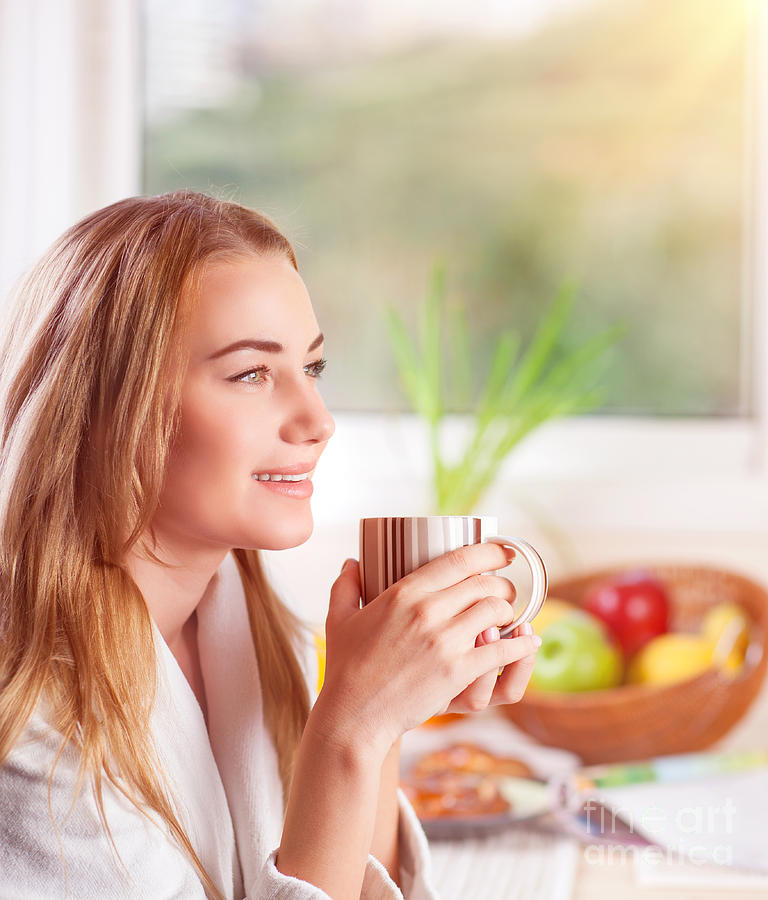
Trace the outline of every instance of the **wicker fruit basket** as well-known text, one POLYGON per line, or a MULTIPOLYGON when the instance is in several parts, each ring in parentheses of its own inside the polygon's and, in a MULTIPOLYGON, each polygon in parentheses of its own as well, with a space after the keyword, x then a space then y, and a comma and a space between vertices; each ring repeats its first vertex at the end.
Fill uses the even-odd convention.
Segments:
MULTIPOLYGON (((713 568, 645 565, 642 569, 656 575, 667 588, 671 606, 670 630, 695 632, 708 609, 721 602, 739 603, 750 619, 750 640, 743 666, 734 677, 713 668, 691 679, 668 685, 624 685, 609 689, 576 693, 529 691, 519 703, 500 708, 516 725, 544 744, 568 749, 579 755, 585 763, 609 762, 700 750, 719 740, 745 713, 760 691, 768 663, 768 591, 745 577, 713 568)), ((635 565, 595 572, 551 584, 549 594, 580 606, 591 587, 606 578, 639 567, 635 565)))

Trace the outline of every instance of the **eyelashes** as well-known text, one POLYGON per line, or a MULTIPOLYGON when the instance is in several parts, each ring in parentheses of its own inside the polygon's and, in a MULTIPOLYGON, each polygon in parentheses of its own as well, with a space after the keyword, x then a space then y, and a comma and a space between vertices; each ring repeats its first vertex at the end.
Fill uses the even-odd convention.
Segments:
MULTIPOLYGON (((263 365, 258 365, 250 368, 228 379, 233 382, 240 382, 253 385, 260 386, 271 373, 270 367, 263 365), (255 375, 260 377, 257 379, 250 379, 246 377, 251 375, 255 375)), ((304 369, 312 378, 320 378, 326 369, 327 361, 324 357, 306 365, 304 369)))
POLYGON ((313 370, 311 374, 315 377, 320 378, 324 372, 327 365, 327 361, 324 357, 311 363, 306 367, 313 370))

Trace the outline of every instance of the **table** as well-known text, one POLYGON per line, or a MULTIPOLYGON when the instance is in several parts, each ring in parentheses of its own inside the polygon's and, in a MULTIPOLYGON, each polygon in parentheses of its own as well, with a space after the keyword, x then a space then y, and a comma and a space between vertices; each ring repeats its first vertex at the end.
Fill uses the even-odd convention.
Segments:
POLYGON ((704 900, 764 900, 768 894, 768 888, 738 888, 733 886, 720 888, 710 887, 705 890, 700 886, 688 887, 667 885, 658 887, 654 886, 638 885, 633 863, 628 862, 595 866, 589 864, 581 852, 578 866, 572 900, 614 900, 617 896, 624 900, 704 900))
MULTIPOLYGON (((764 900, 768 895, 768 887, 750 889, 731 886, 720 890, 713 886, 705 891, 701 888, 664 887, 661 895, 659 888, 637 884, 633 863, 628 862, 611 864, 590 865, 581 852, 573 900, 592 900, 613 899, 620 893, 622 900, 659 900, 662 896, 671 900, 702 900, 703 895, 709 900, 750 900, 760 898, 764 900)), ((722 748, 747 749, 766 746, 768 742, 768 680, 761 693, 745 717, 717 746, 722 748)), ((766 813, 766 831, 768 834, 768 813, 766 813)))
MULTIPOLYGON (((622 900, 716 900, 755 900, 768 897, 768 886, 748 887, 731 884, 719 888, 714 884, 685 886, 668 883, 650 884, 638 882, 638 871, 632 858, 606 854, 600 862, 593 862, 583 846, 573 839, 539 834, 535 830, 521 825, 502 834, 483 839, 433 843, 432 852, 435 880, 444 900, 604 900, 612 900, 619 895, 622 900)), ((765 746, 768 739, 768 682, 748 714, 717 746, 724 748, 743 749, 765 746)), ((498 712, 490 710, 443 731, 443 735, 448 741, 479 733, 481 728, 496 727, 500 720, 498 712)), ((412 738, 404 743, 404 762, 408 762, 422 747, 412 738)), ((522 734, 522 739, 537 748, 537 752, 550 753, 550 748, 541 748, 522 734)), ((519 733, 505 718, 503 727, 519 733)), ((768 833, 768 812, 765 826, 768 833)))

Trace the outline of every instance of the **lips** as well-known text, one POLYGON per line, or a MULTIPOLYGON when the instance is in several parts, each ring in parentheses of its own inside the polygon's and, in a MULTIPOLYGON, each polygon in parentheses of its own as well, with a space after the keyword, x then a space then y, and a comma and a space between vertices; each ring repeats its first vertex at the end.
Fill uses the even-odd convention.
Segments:
POLYGON ((314 486, 312 480, 308 477, 299 481, 285 480, 276 481, 268 480, 263 481, 253 476, 252 481, 258 486, 258 490, 266 490, 270 492, 293 498, 307 498, 311 497, 314 490, 314 486))

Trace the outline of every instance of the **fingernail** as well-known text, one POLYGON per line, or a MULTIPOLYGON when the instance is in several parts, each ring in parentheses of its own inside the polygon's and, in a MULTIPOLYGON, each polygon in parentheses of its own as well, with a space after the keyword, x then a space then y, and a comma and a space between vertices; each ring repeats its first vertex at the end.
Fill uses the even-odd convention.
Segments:
POLYGON ((349 559, 346 559, 342 567, 342 571, 346 570, 351 564, 355 562, 355 560, 351 558, 347 558, 349 559))
POLYGON ((492 642, 496 641, 500 639, 500 632, 498 626, 492 626, 489 630, 489 641, 492 642))
POLYGON ((533 634, 532 639, 533 643, 536 648, 538 648, 542 643, 542 638, 538 635, 533 634))

